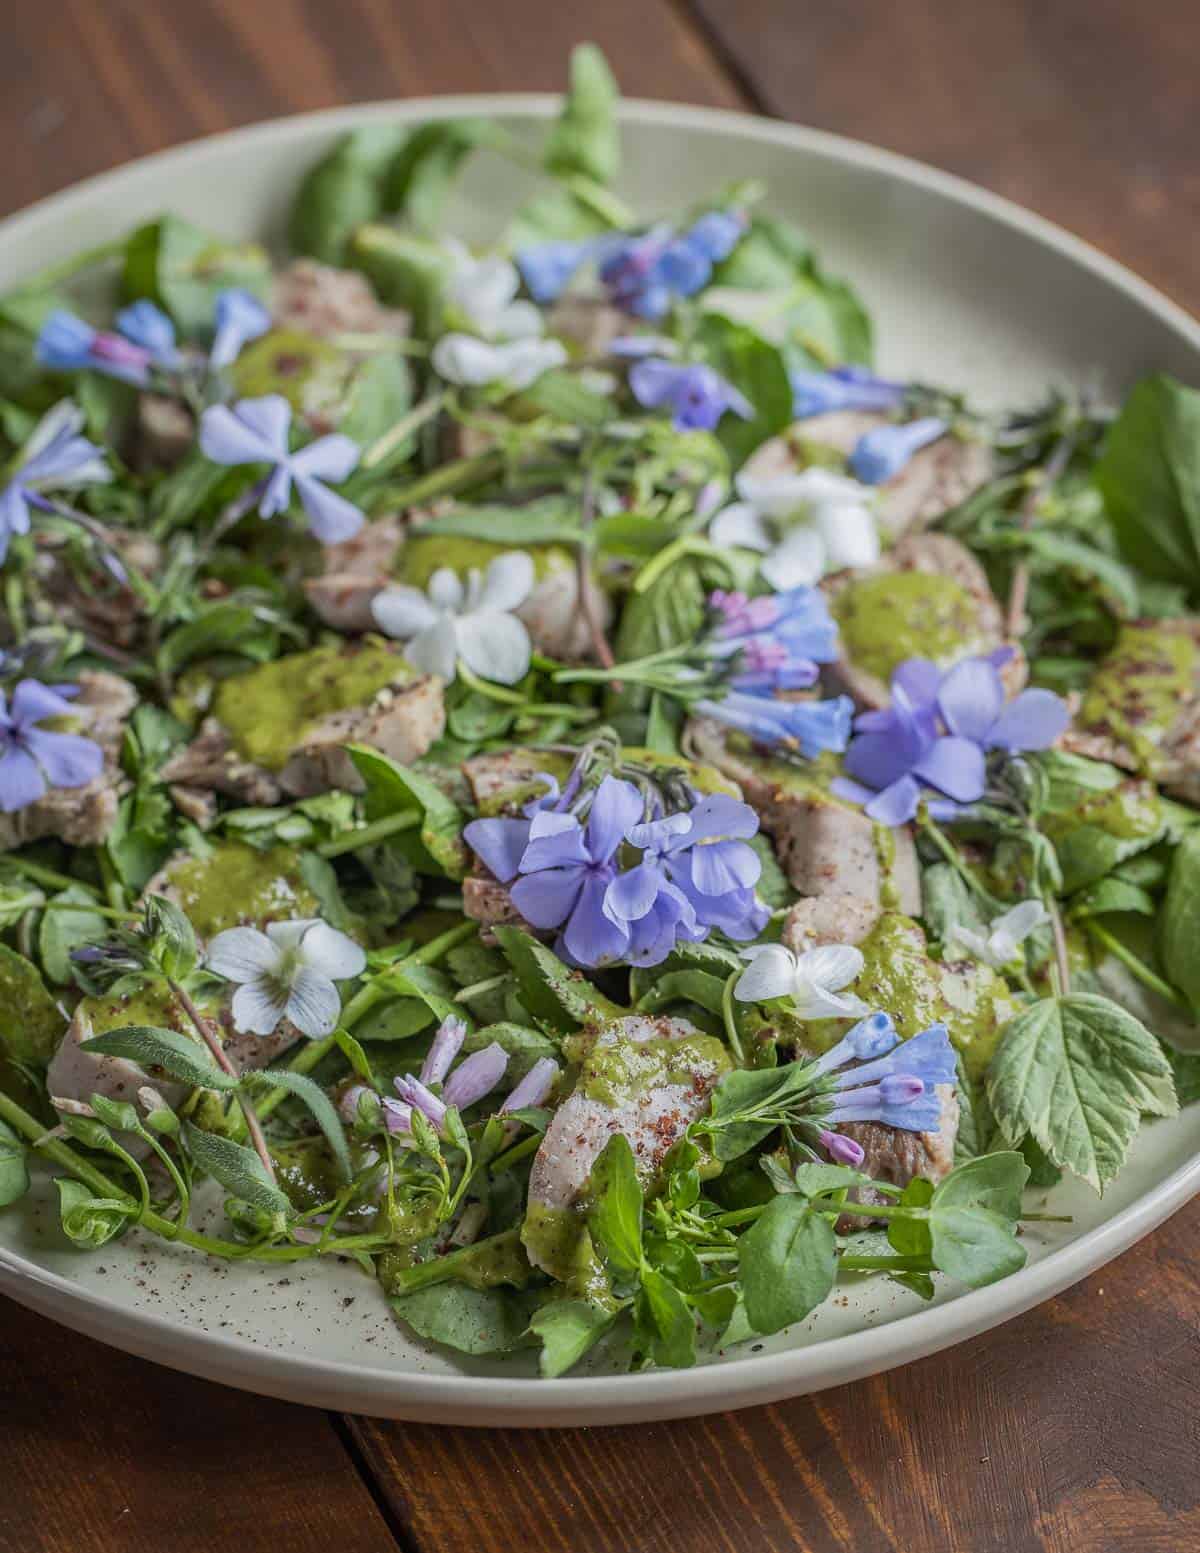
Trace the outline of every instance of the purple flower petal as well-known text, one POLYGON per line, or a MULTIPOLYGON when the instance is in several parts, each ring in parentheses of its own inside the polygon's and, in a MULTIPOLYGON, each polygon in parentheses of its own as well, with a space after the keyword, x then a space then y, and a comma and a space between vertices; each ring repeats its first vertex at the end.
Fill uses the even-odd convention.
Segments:
POLYGON ((609 776, 604 778, 597 790, 586 825, 586 843, 592 862, 607 863, 616 852, 630 828, 642 819, 644 808, 643 797, 631 783, 609 776))
POLYGON ((718 896, 731 891, 751 888, 758 882, 762 868, 761 859, 744 841, 716 841, 698 845, 691 852, 691 880, 701 895, 718 896))
POLYGON ((366 520, 362 511, 347 499, 329 489, 319 481, 297 470, 295 476, 296 489, 303 507, 309 519, 310 532, 323 544, 340 543, 354 536, 363 526, 366 520))
POLYGON ((985 784, 985 759, 982 749, 973 741, 955 736, 937 738, 913 768, 913 774, 927 782, 958 802, 970 802, 982 796, 985 784))
POLYGON ((467 1026, 463 1020, 450 1016, 443 1020, 436 1033, 419 1075, 421 1082, 427 1085, 442 1082, 463 1045, 467 1032, 467 1026))
POLYGON ((443 1098, 446 1104, 463 1110, 477 1102, 492 1091, 501 1081, 508 1067, 509 1056, 498 1043, 494 1043, 468 1056, 450 1075, 443 1087, 443 1098))
POLYGON ((917 811, 921 794, 920 784, 912 777, 906 774, 876 793, 865 806, 865 813, 871 819, 886 826, 894 827, 912 820, 917 811))
POLYGON ((501 1105, 498 1114, 503 1115, 509 1112, 544 1105, 559 1075, 559 1066, 551 1057, 539 1058, 501 1105))
POLYGON ((42 797, 46 791, 46 781, 37 763, 28 751, 10 744, 0 757, 0 812, 11 813, 20 810, 42 797))
POLYGON ((612 875, 608 869, 586 874, 563 933, 562 942, 576 964, 592 967, 619 961, 628 948, 629 936, 625 928, 612 922, 606 915, 603 908, 604 897, 612 875))
POLYGON ((586 843, 585 833, 575 815, 541 810, 529 823, 529 841, 521 860, 520 871, 527 874, 546 869, 586 865, 593 857, 586 843))
POLYGON ((981 743, 1004 705, 1004 688, 998 672, 985 658, 966 658, 945 673, 938 690, 937 700, 943 718, 950 733, 981 743))
POLYGON ((48 718, 70 715, 72 711, 71 700, 79 688, 72 686, 52 687, 30 678, 21 680, 14 689, 11 706, 11 717, 13 722, 23 726, 37 723, 48 718), (71 696, 64 694, 65 690, 72 692, 71 696))
POLYGON ((32 728, 23 734, 22 742, 41 767, 50 785, 62 788, 74 788, 87 785, 99 775, 103 767, 104 755, 99 745, 83 736, 32 728))
POLYGON ((521 860, 529 841, 530 821, 513 818, 498 817, 471 821, 464 829, 463 836, 467 843, 496 878, 507 885, 517 876, 521 860))
POLYGON ((1066 701, 1048 690, 1034 688, 1023 691, 1002 709, 988 733, 986 741, 988 746, 1008 750, 1037 750, 1049 748, 1064 732, 1070 720, 1070 713, 1066 701))
POLYGON ((229 366, 237 357, 246 344, 267 332, 271 324, 270 313, 260 300, 249 291, 234 288, 222 291, 217 297, 214 310, 214 338, 209 355, 209 367, 219 370, 229 366))
POLYGON ((645 916, 653 906, 664 881, 662 873, 654 863, 644 863, 617 875, 608 886, 604 902, 605 914, 618 924, 627 924, 645 916))
POLYGON ((511 885, 510 893, 513 903, 524 918, 535 927, 545 930, 560 926, 570 915, 578 902, 587 874, 585 865, 575 864, 568 867, 542 869, 534 873, 524 874, 511 885))
POLYGON ((916 452, 942 437, 948 429, 946 422, 933 416, 900 425, 891 424, 874 428, 860 438, 850 457, 850 467, 855 476, 866 484, 877 485, 890 481, 904 468, 916 452))
POLYGON ((150 300, 142 299, 120 310, 115 317, 116 327, 125 338, 149 352, 155 362, 165 367, 172 367, 179 361, 175 328, 170 316, 150 300))

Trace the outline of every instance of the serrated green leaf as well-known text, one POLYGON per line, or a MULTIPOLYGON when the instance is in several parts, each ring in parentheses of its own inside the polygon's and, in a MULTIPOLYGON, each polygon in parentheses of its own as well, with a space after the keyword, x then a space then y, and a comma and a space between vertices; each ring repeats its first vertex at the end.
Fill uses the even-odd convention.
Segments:
POLYGON ((516 976, 523 1004, 537 1021, 550 1028, 566 1032, 578 1025, 601 1022, 620 1017, 629 1012, 605 997, 580 973, 568 967, 548 948, 520 929, 510 925, 498 925, 493 931, 516 976))
POLYGON ((420 827, 400 832, 386 842, 400 851, 419 871, 458 880, 466 875, 469 855, 460 834, 466 818, 458 806, 425 775, 400 765, 378 751, 365 746, 347 744, 346 749, 367 789, 362 800, 364 816, 369 823, 400 813, 414 812, 420 816, 420 827))

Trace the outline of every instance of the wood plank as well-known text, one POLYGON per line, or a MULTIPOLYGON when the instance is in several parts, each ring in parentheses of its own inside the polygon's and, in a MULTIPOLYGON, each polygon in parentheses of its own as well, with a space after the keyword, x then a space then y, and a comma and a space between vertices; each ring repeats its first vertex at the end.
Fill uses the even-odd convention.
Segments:
POLYGON ((1065 225, 1121 260, 1195 311, 1200 311, 1200 274, 1194 261, 1200 228, 1200 180, 1196 170, 1197 80, 1200 70, 1200 11, 1193 0, 1158 0, 1151 10, 1122 0, 1007 0, 1002 4, 923 0, 887 5, 874 0, 737 0, 686 0, 762 111, 901 151, 975 180, 1065 225))
POLYGON ((351 1426, 400 1524, 425 1553, 507 1553, 518 1546, 544 1553, 951 1553, 1196 1553, 1200 1544, 1200 1337, 1195 1249, 1200 1232, 1200 1201, 1115 1263, 1048 1305, 952 1351, 875 1379, 786 1404, 690 1422, 633 1428, 502 1434, 351 1419, 351 1426))
POLYGON ((570 46, 590 37, 608 51, 629 94, 739 107, 741 99, 669 0, 610 0, 598 7, 586 0, 506 0, 492 5, 466 0, 340 0, 336 5, 317 0, 191 0, 187 6, 136 0, 61 0, 61 4, 16 6, 0 58, 0 121, 7 153, 0 174, 0 211, 9 211, 90 174, 176 142, 278 115, 358 101, 451 92, 562 89, 570 46))
POLYGON ((398 1545, 329 1417, 319 1411, 263 1399, 173 1372, 82 1337, 3 1298, 0 1302, 0 1456, 6 1465, 0 1507, 0 1547, 15 1553, 224 1553, 282 1553, 392 1553, 398 1545))

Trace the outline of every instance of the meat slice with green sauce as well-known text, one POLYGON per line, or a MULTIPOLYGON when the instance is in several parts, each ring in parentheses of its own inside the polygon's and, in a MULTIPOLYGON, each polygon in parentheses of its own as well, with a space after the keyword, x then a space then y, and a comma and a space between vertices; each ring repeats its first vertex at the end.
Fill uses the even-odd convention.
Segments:
POLYGON ((1200 804, 1200 621, 1191 617, 1134 622, 1123 625, 1110 652, 1099 662, 1084 693, 1074 725, 1063 737, 1063 746, 1074 753, 1101 760, 1150 777, 1183 800, 1200 804))
POLYGON ((860 808, 835 796, 828 787, 835 769, 820 761, 797 764, 755 749, 711 720, 695 719, 687 726, 690 749, 738 784, 746 801, 755 809, 792 887, 807 897, 852 897, 879 908, 888 898, 909 914, 918 915, 921 907, 920 875, 911 827, 886 828, 874 824, 860 808))
POLYGON ((582 1058, 576 1087, 556 1110, 535 1157, 530 1175, 528 1207, 521 1238, 534 1266, 584 1291, 594 1259, 584 1220, 587 1182, 593 1165, 614 1133, 628 1139, 643 1189, 653 1189, 667 1153, 708 1106, 712 1090, 731 1064, 722 1041, 702 1033, 684 1019, 635 1015, 613 1021, 595 1034, 582 1058))
MULTIPOLYGON (((877 488, 879 499, 878 514, 882 533, 893 539, 924 530, 945 512, 960 504, 994 475, 994 461, 990 448, 985 444, 947 435, 915 453, 893 479, 877 488)), ((887 423, 887 416, 857 411, 835 411, 796 422, 786 433, 763 444, 745 465, 745 473, 758 480, 797 472, 811 464, 827 464, 832 451, 840 468, 864 433, 887 423)))
POLYGON ((419 759, 444 731, 443 683, 434 676, 419 676, 389 644, 367 642, 343 647, 325 646, 285 657, 220 681, 197 737, 163 768, 164 781, 182 788, 220 792, 253 804, 272 805, 287 796, 300 799, 333 789, 357 791, 362 785, 343 746, 348 743, 365 743, 404 765, 419 759))
MULTIPOLYGON (((943 534, 918 534, 902 540, 870 571, 838 574, 822 584, 839 629, 840 656, 832 675, 861 706, 875 709, 889 703, 891 674, 903 661, 915 657, 928 658, 945 669, 966 656, 988 654, 1005 643, 1005 618, 979 563, 959 541, 943 534)), ((1025 678, 1024 660, 1018 655, 1002 672, 1010 694, 1019 689, 1025 678)))

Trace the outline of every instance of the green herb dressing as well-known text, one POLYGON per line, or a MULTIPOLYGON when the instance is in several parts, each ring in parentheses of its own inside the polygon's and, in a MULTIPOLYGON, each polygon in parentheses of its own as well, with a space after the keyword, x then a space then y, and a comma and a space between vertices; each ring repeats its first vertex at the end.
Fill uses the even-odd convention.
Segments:
POLYGON ((1127 744, 1148 772, 1154 770, 1157 748, 1178 719, 1184 706, 1195 697, 1200 655, 1194 633, 1174 622, 1122 625, 1113 648, 1101 662, 1090 680, 1080 711, 1080 726, 1090 732, 1108 732, 1127 744))
POLYGON ((617 1109, 652 1089, 670 1085, 690 1085, 699 1078, 710 1087, 732 1066, 725 1046, 718 1038, 702 1034, 688 1036, 655 1038, 645 1041, 619 1040, 595 1044, 582 1065, 577 1090, 590 1098, 617 1109))
POLYGON ((208 856, 183 859, 169 868, 168 879, 201 940, 233 926, 320 915, 320 902, 304 881, 300 867, 301 853, 283 844, 260 850, 240 841, 217 842, 208 856))
POLYGON ((336 407, 344 399, 351 366, 350 359, 333 345, 299 329, 274 329, 242 351, 232 369, 233 380, 239 396, 255 397, 270 394, 282 394, 296 411, 311 413, 336 407))
POLYGON ((426 588, 434 572, 442 568, 449 568, 464 578, 472 568, 483 573, 492 560, 515 549, 528 553, 533 561, 535 578, 539 582, 553 575, 571 571, 575 564, 572 555, 565 547, 553 545, 515 545, 501 541, 480 540, 469 537, 437 534, 422 535, 418 533, 408 538, 398 552, 393 565, 394 575, 402 582, 422 589, 426 588))
POLYGON ((586 1299, 607 1309, 616 1309, 608 1278, 596 1252, 584 1218, 580 1211, 551 1207, 531 1201, 528 1205, 520 1238, 532 1261, 564 1285, 566 1296, 586 1299))
POLYGON ((214 713, 243 757, 268 770, 279 771, 320 722, 332 712, 367 706, 382 689, 411 682, 415 672, 389 647, 369 641, 354 647, 322 646, 303 653, 292 654, 222 681, 214 698, 214 713))
POLYGON ((854 666, 886 682, 897 665, 911 657, 926 657, 943 666, 985 645, 978 621, 978 605, 965 588, 948 576, 918 571, 900 571, 870 575, 845 585, 832 600, 831 610, 838 623, 843 653, 854 666))

